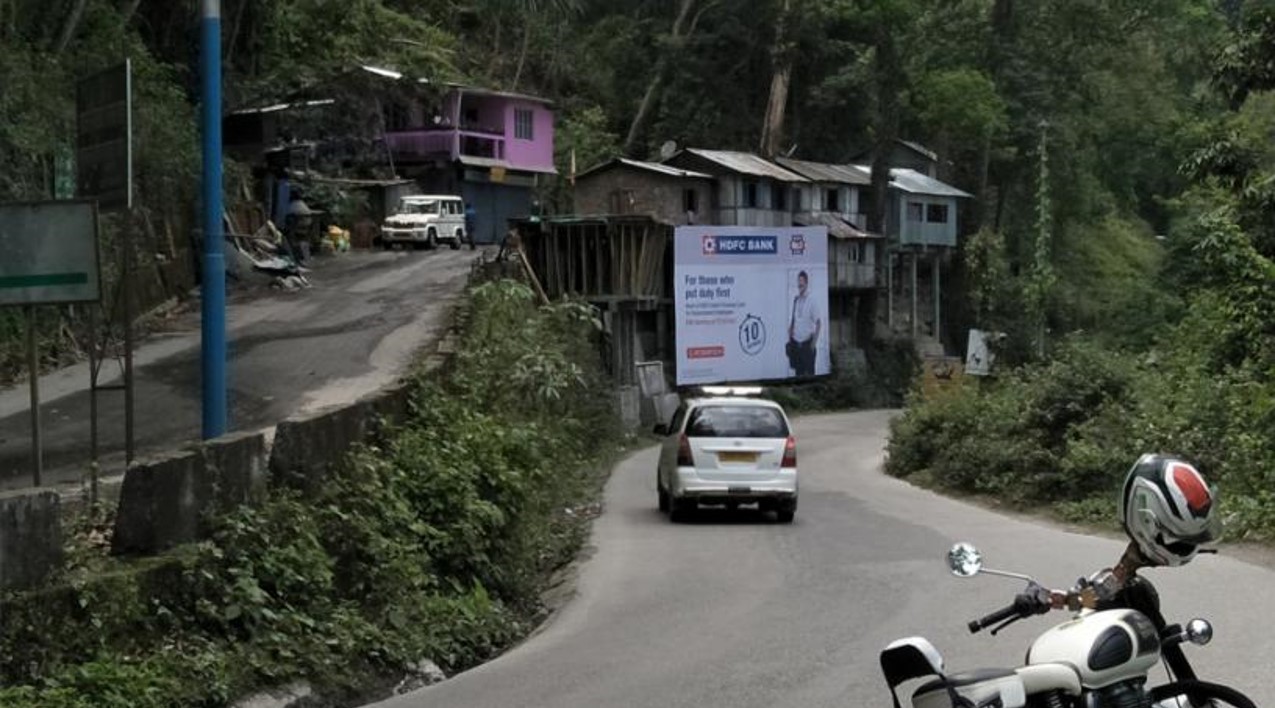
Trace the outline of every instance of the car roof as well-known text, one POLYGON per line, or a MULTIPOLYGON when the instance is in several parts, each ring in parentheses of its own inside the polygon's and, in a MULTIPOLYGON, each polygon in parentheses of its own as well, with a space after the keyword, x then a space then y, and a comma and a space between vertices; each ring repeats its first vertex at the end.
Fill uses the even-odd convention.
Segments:
POLYGON ((776 408, 782 411, 783 407, 777 402, 763 398, 736 396, 716 396, 714 397, 694 397, 686 400, 687 406, 724 405, 748 406, 776 408))
POLYGON ((402 197, 402 201, 427 201, 450 200, 461 200, 461 197, 454 195, 406 195, 402 197))

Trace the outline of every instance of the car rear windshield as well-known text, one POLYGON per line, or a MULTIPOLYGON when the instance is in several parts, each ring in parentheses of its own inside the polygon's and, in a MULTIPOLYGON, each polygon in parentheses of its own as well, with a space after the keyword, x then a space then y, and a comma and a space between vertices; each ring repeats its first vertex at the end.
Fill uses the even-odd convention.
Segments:
POLYGON ((779 410, 769 407, 749 406, 713 405, 696 408, 692 413, 687 424, 686 434, 691 437, 786 438, 789 434, 787 423, 779 410))

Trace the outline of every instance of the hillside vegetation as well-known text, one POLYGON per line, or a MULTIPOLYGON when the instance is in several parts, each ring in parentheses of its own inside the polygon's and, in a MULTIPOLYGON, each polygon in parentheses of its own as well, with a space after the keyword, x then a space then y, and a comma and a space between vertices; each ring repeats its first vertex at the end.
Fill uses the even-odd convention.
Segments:
MULTIPOLYGON (((1272 7, 1258 0, 1081 0, 1038 4, 1003 0, 425 0, 223 0, 226 110, 265 105, 335 82, 358 64, 384 65, 414 75, 542 94, 556 101, 560 177, 541 194, 549 209, 571 210, 569 172, 619 153, 649 159, 663 143, 734 149, 774 148, 798 157, 835 162, 862 158, 902 137, 925 144, 939 153, 941 177, 977 196, 961 213, 963 237, 952 277, 945 279, 948 347, 961 349, 970 326, 1002 333, 999 376, 932 402, 916 400, 895 432, 891 472, 1035 502, 1103 495, 1139 449, 1159 448, 1199 456, 1209 475, 1223 482, 1245 529, 1261 530, 1272 457, 1266 435, 1271 413, 1271 258, 1274 254, 1272 7)), ((41 199, 67 180, 74 80, 128 55, 137 67, 140 196, 144 223, 140 270, 157 296, 186 292, 194 274, 162 264, 190 264, 195 199, 198 3, 127 0, 4 0, 0 13, 0 199, 41 199)), ((344 110, 319 132, 355 135, 376 120, 376 98, 354 90, 340 96, 344 110)), ((69 309, 42 321, 45 362, 75 355, 66 325, 83 314, 69 309)), ((14 311, 0 311, 0 380, 20 369, 21 327, 14 311)), ((375 163, 322 165, 324 171, 375 174, 385 167, 375 163)))

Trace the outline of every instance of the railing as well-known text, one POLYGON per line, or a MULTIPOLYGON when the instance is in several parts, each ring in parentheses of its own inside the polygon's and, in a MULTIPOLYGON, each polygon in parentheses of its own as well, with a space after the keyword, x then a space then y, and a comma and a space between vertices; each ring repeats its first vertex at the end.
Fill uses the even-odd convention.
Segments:
POLYGON ((500 160, 505 159, 505 142, 503 136, 495 135, 485 131, 468 131, 451 128, 431 129, 387 133, 386 140, 389 148, 396 158, 409 160, 416 159, 429 159, 444 156, 452 158, 462 155, 500 160))
POLYGON ((503 137, 494 137, 487 134, 460 131, 461 155, 502 160, 505 159, 505 142, 503 137))
POLYGON ((909 221, 903 224, 900 242, 904 244, 922 244, 955 247, 956 243, 956 232, 954 224, 946 223, 929 223, 909 221))
POLYGON ((429 131, 389 133, 385 135, 390 151, 398 158, 431 158, 441 155, 452 156, 455 139, 455 131, 449 130, 444 132, 440 131, 429 131))

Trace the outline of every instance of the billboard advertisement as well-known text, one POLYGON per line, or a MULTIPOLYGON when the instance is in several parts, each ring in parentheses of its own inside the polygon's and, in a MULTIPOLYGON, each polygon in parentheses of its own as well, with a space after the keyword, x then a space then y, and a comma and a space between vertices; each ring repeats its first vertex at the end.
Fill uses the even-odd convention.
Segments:
POLYGON ((766 381, 827 375, 831 371, 828 343, 828 276, 826 227, 736 227, 688 226, 675 229, 675 267, 676 357, 678 385, 766 381))

